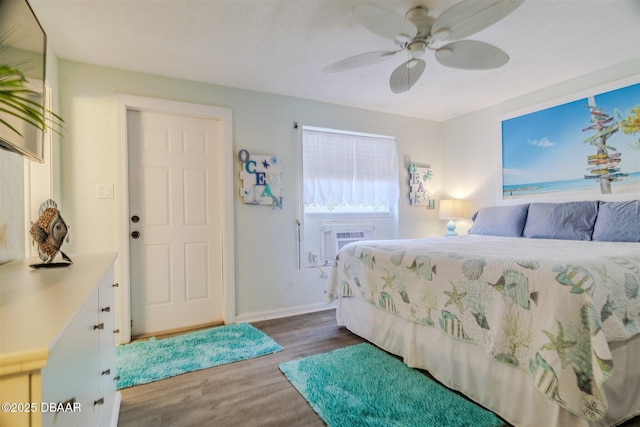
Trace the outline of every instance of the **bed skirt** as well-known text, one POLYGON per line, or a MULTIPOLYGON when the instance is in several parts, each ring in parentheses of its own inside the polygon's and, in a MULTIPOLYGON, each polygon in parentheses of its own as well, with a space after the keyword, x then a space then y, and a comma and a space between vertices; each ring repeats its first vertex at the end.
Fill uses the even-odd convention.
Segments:
POLYGON ((511 424, 520 427, 600 427, 617 425, 640 414, 640 364, 637 359, 640 352, 640 336, 636 336, 624 343, 610 343, 614 365, 614 374, 604 385, 610 409, 602 420, 591 423, 576 416, 547 399, 534 387, 528 374, 521 370, 494 360, 480 347, 453 339, 437 329, 408 321, 356 298, 343 298, 338 301, 336 315, 337 323, 385 350, 401 357, 408 366, 429 371, 435 378, 448 387, 457 390, 498 415, 511 424))

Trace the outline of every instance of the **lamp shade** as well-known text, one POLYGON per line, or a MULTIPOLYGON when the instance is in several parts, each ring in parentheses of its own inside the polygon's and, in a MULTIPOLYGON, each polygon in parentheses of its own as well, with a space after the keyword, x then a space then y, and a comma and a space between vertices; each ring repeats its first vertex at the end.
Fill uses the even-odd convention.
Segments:
POLYGON ((461 219, 466 218, 467 214, 467 203, 465 200, 457 199, 450 199, 446 200, 441 200, 439 206, 439 219, 461 219))

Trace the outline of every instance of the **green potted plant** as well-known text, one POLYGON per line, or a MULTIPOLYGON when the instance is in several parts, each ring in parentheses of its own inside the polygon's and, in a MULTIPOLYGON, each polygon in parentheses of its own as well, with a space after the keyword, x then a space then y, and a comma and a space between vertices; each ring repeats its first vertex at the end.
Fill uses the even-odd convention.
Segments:
MULTIPOLYGON (((30 88, 22 68, 28 65, 27 63, 19 63, 17 64, 0 64, 0 112, 13 116, 37 128, 42 131, 49 129, 58 133, 63 121, 60 116, 47 109, 41 104, 28 98, 38 93, 30 88)), ((18 135, 22 136, 21 132, 5 120, 0 115, 0 123, 6 126, 18 135)), ((2 53, 2 47, 9 35, 0 36, 0 53, 2 53)))
MULTIPOLYGON (((40 104, 29 99, 28 96, 37 93, 29 88, 27 81, 24 75, 17 66, 9 65, 0 65, 0 111, 13 116, 34 126, 42 131, 49 129, 57 132, 63 121, 60 116, 50 111, 40 104)), ((0 116, 0 123, 8 127, 19 135, 23 136, 19 131, 0 116)))

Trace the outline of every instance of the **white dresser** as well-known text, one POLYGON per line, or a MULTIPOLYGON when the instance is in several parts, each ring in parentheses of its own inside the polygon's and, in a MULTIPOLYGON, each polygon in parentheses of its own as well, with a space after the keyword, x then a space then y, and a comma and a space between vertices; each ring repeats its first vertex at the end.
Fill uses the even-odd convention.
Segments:
POLYGON ((116 253, 72 255, 73 265, 64 268, 32 269, 28 265, 40 260, 32 258, 16 261, 0 266, 0 404, 0 427, 38 426, 116 426, 121 396, 116 390, 115 354, 114 265, 116 253))

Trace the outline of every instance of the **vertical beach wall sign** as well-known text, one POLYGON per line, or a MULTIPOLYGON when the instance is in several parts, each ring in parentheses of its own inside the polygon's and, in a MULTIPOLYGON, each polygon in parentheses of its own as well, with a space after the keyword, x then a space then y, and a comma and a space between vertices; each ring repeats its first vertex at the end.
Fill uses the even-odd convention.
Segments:
POLYGON ((410 205, 415 206, 426 205, 428 209, 435 209, 435 199, 432 198, 432 194, 430 190, 430 182, 432 178, 432 172, 431 168, 427 167, 418 166, 414 163, 410 163, 409 168, 409 186, 410 190, 409 193, 410 205))
POLYGON ((245 149, 241 149, 238 154, 238 159, 241 164, 240 178, 241 180, 241 195, 245 204, 264 205, 271 205, 275 210, 275 207, 282 209, 281 166, 279 160, 276 156, 264 155, 252 155, 245 149))

